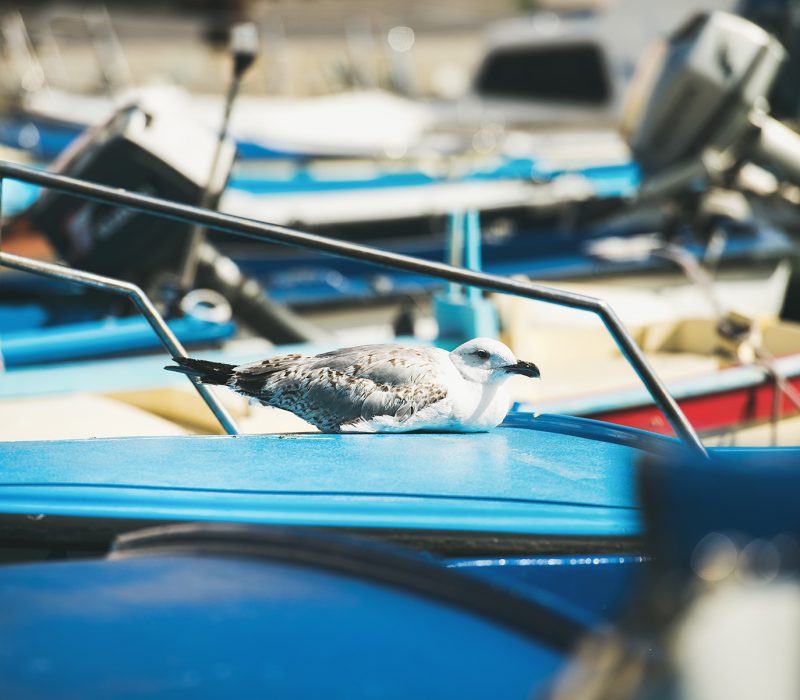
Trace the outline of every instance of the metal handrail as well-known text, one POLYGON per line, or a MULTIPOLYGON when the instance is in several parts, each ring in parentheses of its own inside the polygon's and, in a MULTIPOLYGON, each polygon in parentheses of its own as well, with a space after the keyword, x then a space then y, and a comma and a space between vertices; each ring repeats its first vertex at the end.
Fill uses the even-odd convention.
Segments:
POLYGON ((591 312, 600 318, 660 409, 669 421, 679 438, 697 452, 707 454, 700 438, 672 396, 647 361, 643 353, 610 306, 604 300, 533 283, 465 269, 295 230, 287 227, 247 219, 106 186, 89 183, 73 178, 37 170, 0 160, 0 179, 6 177, 77 195, 106 204, 113 204, 191 224, 200 224, 212 229, 259 240, 279 243, 370 262, 382 266, 427 275, 457 283, 591 312))
MULTIPOLYGON (((172 357, 188 357, 183 346, 141 288, 134 284, 95 274, 77 270, 61 265, 40 261, 0 251, 0 266, 28 272, 46 277, 64 280, 84 286, 100 289, 125 296, 131 300, 146 319, 172 357)), ((186 375, 222 426, 228 435, 238 435, 238 429, 233 419, 207 386, 203 385, 196 378, 186 375)))

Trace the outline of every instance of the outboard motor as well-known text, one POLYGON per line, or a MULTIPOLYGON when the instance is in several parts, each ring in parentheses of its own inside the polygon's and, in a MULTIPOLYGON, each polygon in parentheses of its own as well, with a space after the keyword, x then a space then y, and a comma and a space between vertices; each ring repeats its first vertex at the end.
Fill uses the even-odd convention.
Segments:
MULTIPOLYGON (((218 137, 211 131, 172 117, 132 105, 123 109, 102 126, 87 130, 54 164, 53 169, 60 174, 188 204, 199 205, 208 185, 211 205, 215 206, 227 182, 235 155, 235 146, 229 139, 223 144, 215 180, 207 182, 218 137)), ((157 274, 176 269, 187 242, 189 225, 119 207, 101 204, 55 191, 46 191, 28 212, 32 227, 45 233, 62 258, 75 267, 146 284, 157 274)))
MULTIPOLYGON (((785 63, 786 51, 772 35, 745 18, 721 12, 696 16, 661 43, 654 45, 640 62, 630 86, 620 126, 644 174, 639 197, 642 203, 670 201, 676 219, 696 223, 703 213, 705 190, 712 186, 741 189, 759 195, 748 202, 754 212, 782 227, 797 228, 796 193, 775 197, 767 207, 759 199, 786 190, 781 183, 800 185, 800 135, 771 116, 768 98, 785 63), (754 165, 771 172, 774 178, 752 167, 745 167, 754 165)), ((800 277, 795 269, 781 316, 800 319, 800 309, 793 300, 800 285, 800 277)))
MULTIPOLYGON (((230 176, 236 149, 230 137, 219 143, 219 135, 172 114, 155 112, 132 105, 121 110, 104 125, 86 131, 55 163, 53 169, 60 174, 182 203, 215 208, 230 176), (219 148, 216 168, 211 166, 219 148), (215 174, 209 183, 212 168, 215 174)), ((25 214, 29 227, 44 233, 64 261, 81 269, 134 282, 145 288, 166 313, 177 313, 187 289, 181 288, 180 269, 192 240, 191 225, 77 197, 57 191, 46 191, 25 214)), ((320 340, 324 334, 292 312, 270 301, 258 283, 242 274, 235 263, 202 241, 196 277, 202 284, 225 297, 235 316, 261 335, 277 343, 320 340)))
POLYGON ((689 186, 700 176, 723 181, 748 160, 775 170, 786 179, 800 183, 800 135, 769 116, 767 98, 786 53, 777 40, 752 22, 724 12, 696 16, 669 37, 666 42, 655 45, 640 63, 632 82, 623 112, 621 129, 644 173, 646 182, 657 175, 664 194, 689 186))

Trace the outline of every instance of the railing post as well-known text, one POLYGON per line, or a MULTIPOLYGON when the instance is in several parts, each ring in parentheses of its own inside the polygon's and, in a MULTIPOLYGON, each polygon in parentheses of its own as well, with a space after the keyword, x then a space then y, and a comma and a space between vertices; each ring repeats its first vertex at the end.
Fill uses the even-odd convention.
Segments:
MULTIPOLYGON (((51 263, 31 259, 0 251, 0 265, 48 277, 65 280, 90 287, 120 294, 129 298, 146 319, 156 333, 171 357, 187 357, 187 352, 142 289, 133 284, 51 263)), ((196 378, 188 377, 195 388, 228 435, 238 435, 238 429, 232 417, 208 387, 199 382, 196 378)))

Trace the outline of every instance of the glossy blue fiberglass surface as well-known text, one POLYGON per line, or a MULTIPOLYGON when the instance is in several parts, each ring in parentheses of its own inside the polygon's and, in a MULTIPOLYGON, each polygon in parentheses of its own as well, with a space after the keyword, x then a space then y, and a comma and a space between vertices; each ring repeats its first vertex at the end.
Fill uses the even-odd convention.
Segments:
POLYGON ((41 192, 39 187, 18 181, 3 179, 0 192, 2 196, 3 213, 7 216, 15 214, 25 209, 33 203, 41 192))
MULTIPOLYGON (((0 349, 5 367, 9 368, 148 350, 162 347, 160 341, 147 321, 142 317, 113 318, 108 318, 46 327, 11 330, 7 327, 0 331, 0 349)), ((214 323, 187 316, 169 321, 168 324, 177 337, 185 344, 211 343, 230 338, 237 331, 234 323, 214 323)))
POLYGON ((635 463, 642 450, 601 433, 603 424, 583 420, 573 431, 549 430, 546 417, 541 423, 531 419, 526 427, 502 427, 485 434, 330 435, 310 434, 221 437, 140 438, 39 442, 0 443, 0 512, 110 517, 215 520, 288 524, 454 530, 588 536, 629 536, 641 533, 634 486, 635 463))
POLYGON ((530 698, 558 669, 562 660, 556 651, 475 614, 393 587, 318 570, 263 561, 186 556, 8 566, 0 567, 0 606, 4 643, 0 645, 0 697, 95 698, 234 698, 257 697, 292 698, 530 698))
POLYGON ((595 554, 591 555, 533 557, 496 557, 453 559, 445 562, 446 566, 487 580, 497 586, 518 592, 549 608, 589 626, 612 620, 630 599, 630 595, 643 579, 647 562, 646 557, 595 554))

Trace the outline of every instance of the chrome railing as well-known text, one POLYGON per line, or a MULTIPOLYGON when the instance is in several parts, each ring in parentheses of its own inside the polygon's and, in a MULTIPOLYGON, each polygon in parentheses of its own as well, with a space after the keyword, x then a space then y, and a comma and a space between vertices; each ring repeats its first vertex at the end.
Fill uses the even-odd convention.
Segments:
MULTIPOLYGON (((130 299, 152 327, 171 357, 188 357, 185 349, 153 304, 141 288, 132 283, 73 269, 65 266, 36 260, 0 251, 0 266, 6 267, 106 291, 124 296, 130 299)), ((238 434, 238 429, 232 417, 209 388, 201 383, 195 378, 188 377, 227 434, 232 435, 238 434)))
POLYGON ((80 196, 105 204, 116 205, 244 237, 318 251, 369 262, 385 267, 427 275, 464 285, 473 286, 488 291, 504 293, 586 311, 598 316, 611 334, 620 350, 632 366, 657 405, 667 418, 680 440, 699 453, 706 454, 700 438, 664 384, 657 376, 633 338, 612 309, 604 300, 515 279, 474 271, 295 230, 286 227, 234 216, 210 210, 82 181, 77 179, 38 170, 0 160, 0 187, 5 177, 80 196))

